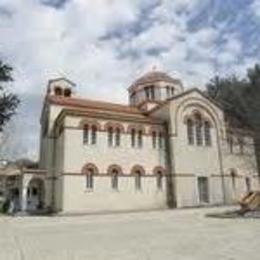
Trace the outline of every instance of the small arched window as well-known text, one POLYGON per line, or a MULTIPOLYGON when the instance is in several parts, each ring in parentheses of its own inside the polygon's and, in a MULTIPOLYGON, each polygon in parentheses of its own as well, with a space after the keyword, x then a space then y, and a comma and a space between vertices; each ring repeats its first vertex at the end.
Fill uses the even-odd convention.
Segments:
POLYGON ((207 146, 211 146, 212 143, 211 136, 210 123, 207 121, 205 121, 204 124, 204 131, 205 145, 207 146))
POLYGON ((156 147, 157 135, 156 131, 153 131, 152 134, 152 146, 155 150, 156 147))
POLYGON ((91 130, 91 142, 92 144, 96 144, 97 142, 97 127, 94 125, 92 125, 91 130))
POLYGON ((139 130, 138 133, 138 147, 141 148, 142 148, 143 142, 143 137, 142 130, 139 130))
POLYGON ((62 95, 62 89, 59 87, 55 87, 54 90, 55 95, 60 96, 62 95))
POLYGON ((71 95, 71 90, 67 88, 67 89, 64 90, 64 96, 66 97, 70 97, 71 95))
POLYGON ((192 120, 190 119, 188 119, 187 122, 187 130, 188 144, 193 145, 194 143, 194 125, 192 120))
POLYGON ((116 146, 120 146, 121 140, 121 133, 120 128, 116 128, 115 133, 115 144, 116 146))
POLYGON ((133 129, 131 129, 131 146, 134 147, 135 147, 136 135, 136 131, 133 127, 133 129))
POLYGON ((108 146, 111 146, 109 147, 113 146, 113 129, 114 128, 110 127, 108 129, 108 146))
POLYGON ((112 189, 117 190, 118 190, 118 171, 115 169, 113 169, 111 179, 111 183, 112 189))
POLYGON ((195 121, 196 137, 196 142, 198 146, 202 146, 203 145, 202 130, 202 119, 200 114, 196 114, 195 117, 195 121))
POLYGON ((141 190, 142 187, 141 182, 141 173, 138 169, 135 173, 135 186, 136 190, 141 190))
POLYGON ((86 188, 89 189, 93 189, 94 185, 93 174, 94 176, 94 170, 92 168, 88 168, 90 169, 87 169, 86 182, 86 188))

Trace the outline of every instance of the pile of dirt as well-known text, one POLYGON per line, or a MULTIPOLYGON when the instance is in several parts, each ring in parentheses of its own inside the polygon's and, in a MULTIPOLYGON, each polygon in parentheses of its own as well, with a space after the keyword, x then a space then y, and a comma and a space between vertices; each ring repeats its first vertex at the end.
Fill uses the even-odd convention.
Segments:
POLYGON ((219 213, 207 214, 208 217, 225 218, 260 218, 260 191, 251 191, 246 194, 241 200, 239 200, 240 209, 231 211, 227 211, 222 213, 219 213))
POLYGON ((253 191, 248 193, 239 201, 239 203, 241 207, 241 213, 248 213, 246 212, 260 210, 260 191, 253 191))

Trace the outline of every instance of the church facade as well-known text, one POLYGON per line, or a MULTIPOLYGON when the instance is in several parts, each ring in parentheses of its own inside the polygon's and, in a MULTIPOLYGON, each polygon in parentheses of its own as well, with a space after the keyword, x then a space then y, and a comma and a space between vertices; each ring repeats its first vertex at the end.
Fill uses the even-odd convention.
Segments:
MULTIPOLYGON (((159 71, 152 71, 139 78, 128 88, 129 104, 124 105, 78 98, 75 94, 75 84, 64 78, 50 80, 48 85, 41 116, 40 169, 42 185, 41 200, 45 207, 57 212, 95 212, 125 210, 154 209, 172 207, 190 207, 206 205, 231 204, 247 191, 259 188, 259 184, 253 140, 249 129, 232 127, 232 118, 227 117, 220 105, 210 99, 199 89, 190 89, 185 91, 181 81, 159 71)), ((35 192, 35 197, 39 196, 39 192, 35 192)), ((27 195, 25 190, 23 201, 27 195)))

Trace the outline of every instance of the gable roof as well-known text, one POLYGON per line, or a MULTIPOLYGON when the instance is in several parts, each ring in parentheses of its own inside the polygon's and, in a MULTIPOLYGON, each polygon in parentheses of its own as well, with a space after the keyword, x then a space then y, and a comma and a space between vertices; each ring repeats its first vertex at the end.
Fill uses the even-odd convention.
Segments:
POLYGON ((150 114, 159 109, 163 106, 167 104, 169 104, 170 101, 177 99, 190 94, 191 93, 196 92, 203 96, 204 98, 208 100, 220 109, 223 110, 223 108, 221 104, 208 96, 202 91, 197 88, 193 88, 186 91, 172 97, 163 102, 160 106, 156 107, 150 111, 149 110, 149 114, 150 114))
POLYGON ((133 121, 141 123, 156 124, 161 124, 161 121, 153 118, 148 115, 137 108, 126 105, 111 103, 107 102, 90 100, 84 99, 75 98, 58 96, 47 96, 47 101, 51 104, 59 105, 64 107, 56 119, 56 123, 62 119, 66 115, 81 116, 86 117, 84 116, 103 119, 113 120, 128 121, 133 121))
POLYGON ((143 114, 140 110, 135 107, 131 107, 131 106, 113 103, 108 102, 100 101, 85 99, 76 98, 59 96, 48 96, 47 98, 49 102, 49 103, 63 106, 77 108, 96 109, 110 111, 120 112, 134 114, 143 115, 143 114))

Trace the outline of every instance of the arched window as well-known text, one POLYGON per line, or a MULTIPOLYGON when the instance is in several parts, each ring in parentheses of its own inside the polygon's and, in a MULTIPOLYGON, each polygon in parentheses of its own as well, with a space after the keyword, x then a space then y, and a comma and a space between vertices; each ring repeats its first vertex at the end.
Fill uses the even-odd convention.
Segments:
POLYGON ((227 141, 229 148, 230 153, 232 154, 233 153, 234 139, 232 134, 230 133, 228 134, 227 135, 227 141))
POLYGON ((94 185, 93 177, 94 173, 94 170, 92 168, 88 168, 90 169, 87 169, 86 180, 86 188, 89 189, 93 189, 94 185))
POLYGON ((97 127, 94 125, 92 125, 91 130, 91 142, 92 144, 96 144, 97 142, 97 127))
POLYGON ((118 173, 117 169, 113 169, 112 171, 111 182, 112 189, 117 190, 118 190, 118 173))
POLYGON ((232 187, 234 191, 236 188, 236 174, 235 170, 231 170, 230 175, 231 175, 232 187))
POLYGON ((138 133, 138 147, 141 148, 143 144, 143 139, 142 130, 139 130, 138 133))
POLYGON ((156 174, 157 188, 160 190, 162 190, 162 186, 163 188, 162 183, 163 175, 161 171, 158 171, 156 174))
POLYGON ((159 136, 159 147, 160 149, 163 148, 163 135, 160 131, 159 136))
POLYGON ((202 121, 201 116, 200 114, 196 114, 195 117, 195 121, 196 137, 196 142, 198 146, 199 146, 203 145, 202 132, 202 121))
POLYGON ((86 165, 85 165, 82 170, 82 172, 85 176, 86 174, 86 188, 89 189, 93 189, 94 187, 94 175, 97 174, 98 174, 98 169, 94 164, 90 163, 86 165))
POLYGON ((175 88, 173 87, 171 87, 171 96, 174 96, 175 92, 175 88))
POLYGON ((114 128, 110 127, 108 129, 108 146, 113 146, 113 129, 114 128))
POLYGON ((133 127, 133 129, 131 129, 131 146, 134 147, 135 147, 136 132, 136 131, 133 127))
POLYGON ((115 144, 116 146, 120 146, 121 140, 121 133, 120 128, 116 128, 115 133, 115 144))
POLYGON ((205 145, 207 146, 211 146, 212 143, 211 138, 210 123, 207 121, 205 121, 204 124, 204 131, 205 145))
POLYGON ((135 186, 136 190, 141 190, 142 187, 141 182, 141 173, 138 169, 135 173, 135 186))
POLYGON ((246 188, 247 192, 250 192, 251 190, 251 181, 249 177, 247 177, 245 178, 246 184, 246 188))
POLYGON ((60 96, 62 95, 62 89, 59 87, 55 87, 54 90, 55 95, 60 96))
POLYGON ((64 90, 64 96, 66 97, 70 97, 71 95, 71 90, 67 88, 67 89, 64 90))
POLYGON ((156 147, 157 135, 156 131, 153 131, 152 134, 152 146, 155 150, 156 147))
POLYGON ((240 154, 244 154, 244 137, 243 136, 239 136, 238 138, 238 142, 240 153, 240 154))
POLYGON ((88 144, 89 142, 89 126, 87 125, 85 125, 83 131, 83 144, 88 144))
POLYGON ((152 85, 150 86, 151 92, 151 100, 155 100, 155 89, 154 85, 152 85))
POLYGON ((194 143, 194 125, 192 120, 190 119, 188 119, 187 122, 187 130, 188 144, 193 145, 194 143))
POLYGON ((171 97, 170 90, 170 86, 166 86, 166 94, 167 98, 170 98, 171 97))

